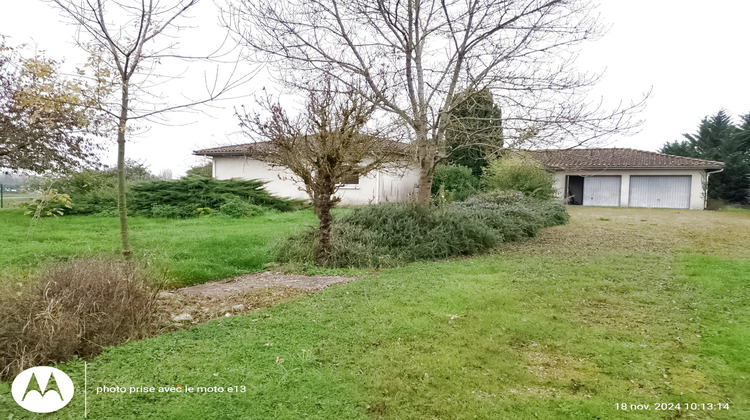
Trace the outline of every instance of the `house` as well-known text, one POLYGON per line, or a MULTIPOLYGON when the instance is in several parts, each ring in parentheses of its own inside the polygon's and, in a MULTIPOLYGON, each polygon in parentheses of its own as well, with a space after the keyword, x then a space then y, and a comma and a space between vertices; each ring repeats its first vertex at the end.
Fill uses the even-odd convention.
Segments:
MULTIPOLYGON (((540 150, 529 152, 554 174, 554 185, 558 197, 574 205, 698 209, 704 209, 706 204, 706 186, 710 174, 722 171, 724 164, 719 162, 624 148, 598 148, 594 149, 574 149, 540 150)), ((282 167, 272 166, 261 159, 269 146, 267 141, 197 150, 193 154, 211 157, 213 162, 213 176, 217 179, 256 179, 268 182, 265 187, 271 194, 294 199, 308 199, 301 183, 296 182, 295 176, 282 167)), ((342 185, 338 194, 342 199, 342 204, 360 205, 412 200, 416 194, 420 170, 414 165, 402 165, 368 174, 342 185)))
MULTIPOLYGON (((254 179, 266 182, 265 189, 273 195, 294 199, 309 199, 300 180, 286 168, 271 165, 262 160, 270 145, 269 141, 251 143, 196 150, 193 155, 212 157, 213 166, 213 177, 220 180, 237 178, 242 179, 254 179)), ((412 200, 416 193, 420 170, 414 165, 395 164, 391 167, 375 171, 364 176, 348 180, 340 188, 337 194, 344 205, 361 205, 412 200)))
POLYGON ((721 162, 622 148, 598 148, 594 149, 540 150, 531 152, 554 176, 556 189, 560 198, 565 198, 569 204, 589 206, 608 206, 695 209, 704 209, 706 205, 706 186, 710 174, 720 172, 725 164, 721 162))

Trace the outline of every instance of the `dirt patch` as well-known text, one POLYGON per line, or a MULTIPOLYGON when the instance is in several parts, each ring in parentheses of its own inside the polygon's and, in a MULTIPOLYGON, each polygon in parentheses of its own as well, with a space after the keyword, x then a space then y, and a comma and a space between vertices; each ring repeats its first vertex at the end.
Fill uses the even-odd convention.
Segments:
POLYGON ((165 330, 177 329, 222 317, 230 316, 252 310, 279 304, 296 297, 306 295, 333 285, 353 281, 354 277, 328 276, 309 276, 271 272, 264 272, 244 275, 226 280, 212 282, 159 293, 159 306, 165 330))
POLYGON ((239 276, 231 279, 206 283, 179 289, 174 292, 187 297, 215 299, 227 298, 242 293, 253 290, 272 288, 290 288, 310 292, 321 290, 331 285, 353 281, 354 277, 328 276, 310 276, 269 272, 262 272, 239 276))

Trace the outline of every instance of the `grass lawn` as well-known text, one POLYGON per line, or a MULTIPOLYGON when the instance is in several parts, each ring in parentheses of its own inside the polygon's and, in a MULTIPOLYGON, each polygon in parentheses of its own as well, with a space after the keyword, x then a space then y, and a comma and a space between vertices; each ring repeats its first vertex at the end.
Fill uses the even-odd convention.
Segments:
MULTIPOLYGON (((91 419, 161 418, 166 419, 370 418, 627 419, 750 419, 750 212, 711 212, 633 209, 571 208, 571 224, 547 229, 537 238, 522 243, 505 245, 492 255, 431 263, 419 263, 388 270, 271 308, 214 321, 186 330, 112 348, 88 363, 88 414, 91 419), (129 392, 130 387, 222 387, 225 392, 202 390, 189 393, 129 392), (96 393, 103 386, 124 388, 125 392, 96 393)), ((47 418, 79 419, 84 415, 84 362, 76 361, 59 366, 74 379, 77 395, 67 407, 47 418)), ((36 418, 16 407, 9 395, 10 383, 0 383, 0 411, 6 408, 16 418, 36 418)))
MULTIPOLYGON (((188 285, 263 270, 264 264, 273 261, 273 251, 278 242, 292 232, 313 224, 317 221, 310 210, 287 213, 270 213, 263 216, 245 219, 217 218, 218 217, 179 220, 130 217, 131 241, 136 259, 149 262, 173 281, 172 286, 188 285)), ((81 216, 70 216, 32 220, 20 210, 2 210, 0 214, 0 270, 1 277, 20 279, 43 264, 63 260, 76 256, 119 255, 119 223, 117 217, 81 216)))

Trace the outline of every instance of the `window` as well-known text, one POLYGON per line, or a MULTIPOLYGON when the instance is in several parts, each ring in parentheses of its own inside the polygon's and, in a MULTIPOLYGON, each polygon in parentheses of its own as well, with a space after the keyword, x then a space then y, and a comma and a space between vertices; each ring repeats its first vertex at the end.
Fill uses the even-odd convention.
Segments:
POLYGON ((351 176, 343 178, 341 183, 344 185, 358 185, 359 183, 359 175, 351 175, 351 176))

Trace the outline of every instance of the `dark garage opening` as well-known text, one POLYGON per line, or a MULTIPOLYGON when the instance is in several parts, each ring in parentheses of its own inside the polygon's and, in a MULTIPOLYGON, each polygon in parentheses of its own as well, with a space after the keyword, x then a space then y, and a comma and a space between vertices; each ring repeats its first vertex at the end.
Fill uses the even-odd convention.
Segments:
POLYGON ((567 190, 568 204, 577 205, 583 205, 583 197, 584 177, 580 176, 567 176, 567 190))

